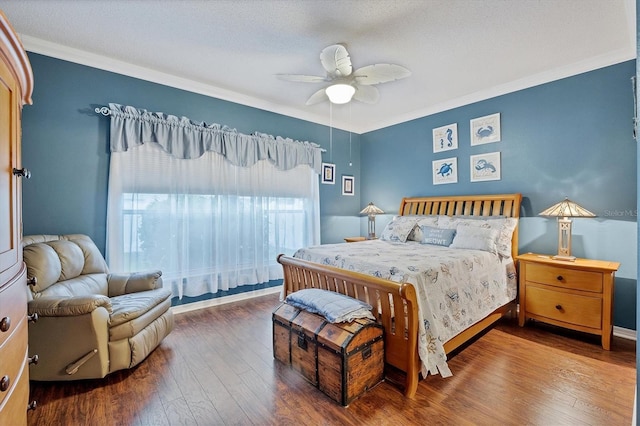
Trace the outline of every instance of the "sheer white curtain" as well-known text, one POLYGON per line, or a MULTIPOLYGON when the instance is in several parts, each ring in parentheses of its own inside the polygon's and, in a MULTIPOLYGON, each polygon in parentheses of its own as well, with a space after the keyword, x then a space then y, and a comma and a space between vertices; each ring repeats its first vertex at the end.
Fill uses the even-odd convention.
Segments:
POLYGON ((196 296, 282 278, 282 269, 275 259, 279 253, 292 254, 297 248, 320 243, 318 175, 310 165, 304 164, 285 170, 276 167, 273 161, 262 159, 247 167, 234 165, 221 154, 209 150, 196 158, 179 158, 166 152, 159 143, 130 144, 125 151, 112 151, 110 161, 107 226, 107 261, 113 270, 130 271, 157 268, 162 270, 165 284, 171 286, 174 296, 196 296))

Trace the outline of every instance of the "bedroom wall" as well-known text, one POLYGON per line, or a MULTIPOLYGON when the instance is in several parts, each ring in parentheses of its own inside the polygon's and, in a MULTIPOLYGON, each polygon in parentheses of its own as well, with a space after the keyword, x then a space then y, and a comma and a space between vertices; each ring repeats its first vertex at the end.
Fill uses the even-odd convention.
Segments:
POLYGON ((635 74, 634 60, 501 96, 361 135, 362 153, 362 201, 372 200, 387 213, 376 220, 380 230, 397 210, 402 196, 522 192, 523 206, 519 237, 519 252, 557 253, 557 225, 555 220, 536 216, 539 212, 567 196, 596 214, 596 219, 574 219, 573 242, 573 255, 622 262, 616 276, 614 325, 630 329, 636 329, 637 223, 636 145, 632 132, 633 102, 631 79, 635 74), (500 181, 470 182, 469 155, 501 151, 502 177, 500 181), (470 147, 470 119, 501 112, 501 142, 470 147), (432 129, 452 123, 458 124, 459 149, 433 154, 432 149, 432 129), (458 184, 432 185, 432 160, 458 157, 458 184))
MULTIPOLYGON (((108 146, 109 118, 95 113, 93 108, 114 102, 191 118, 197 121, 226 125, 244 133, 260 132, 317 143, 329 150, 329 128, 325 126, 106 71, 29 52, 35 80, 32 106, 25 107, 23 113, 23 163, 32 173, 32 178, 23 184, 23 223, 24 235, 49 233, 53 234, 82 233, 89 234, 104 254, 106 230, 106 202, 109 159, 108 146)), ((322 156, 325 162, 331 157, 336 166, 337 181, 342 173, 355 175, 356 196, 342 196, 340 185, 320 185, 322 242, 332 242, 358 231, 359 217, 353 215, 361 209, 359 193, 360 180, 359 135, 351 135, 351 166, 349 166, 349 133, 333 129, 332 153, 327 152, 322 156)), ((334 115, 341 111, 334 107, 334 115)))
MULTIPOLYGON (((554 221, 537 217, 536 213, 567 195, 599 215, 596 219, 574 221, 574 251, 577 255, 618 261, 622 263, 616 282, 615 325, 635 330, 636 268, 636 147, 631 134, 632 101, 630 77, 636 72, 632 61, 415 120, 362 135, 351 135, 351 151, 348 133, 334 129, 331 157, 327 151, 323 157, 336 163, 337 185, 320 185, 322 243, 340 242, 346 236, 366 234, 366 220, 357 213, 371 200, 388 213, 377 218, 378 233, 397 209, 402 196, 454 193, 523 192, 524 208, 520 234, 520 250, 553 253, 556 249, 556 225, 554 221), (495 112, 502 113, 502 142, 470 148, 469 143, 469 119, 495 112), (494 151, 502 152, 502 181, 469 183, 468 155, 494 151), (459 149, 434 155, 431 151, 431 129, 454 122, 458 123, 459 149), (457 184, 432 186, 431 181, 431 160, 457 156, 460 168, 457 184), (342 174, 355 175, 356 196, 342 196, 339 181, 342 174)), ((115 102, 226 125, 245 133, 256 131, 315 142, 329 150, 329 129, 325 126, 29 52, 35 76, 34 104, 23 110, 23 164, 33 172, 33 178, 23 184, 23 234, 81 232, 91 236, 104 251, 106 221, 106 197, 108 170, 108 118, 95 114, 93 108, 115 102)))

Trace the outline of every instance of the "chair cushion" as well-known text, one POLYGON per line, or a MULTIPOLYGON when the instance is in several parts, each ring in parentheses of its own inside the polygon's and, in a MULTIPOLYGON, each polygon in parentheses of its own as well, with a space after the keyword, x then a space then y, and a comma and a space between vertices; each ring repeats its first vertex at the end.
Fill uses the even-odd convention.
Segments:
POLYGON ((110 317, 110 340, 118 340, 124 338, 131 337, 136 334, 168 310, 171 304, 170 300, 171 294, 170 290, 162 288, 154 290, 132 293, 110 298, 113 311, 110 317))

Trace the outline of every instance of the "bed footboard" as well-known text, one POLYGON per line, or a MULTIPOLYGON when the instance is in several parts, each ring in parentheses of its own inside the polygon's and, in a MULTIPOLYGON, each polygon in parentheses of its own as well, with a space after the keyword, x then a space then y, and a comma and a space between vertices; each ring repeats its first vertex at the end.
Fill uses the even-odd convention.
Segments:
POLYGON ((415 395, 419 381, 420 363, 417 346, 418 326, 418 308, 416 292, 412 284, 401 284, 368 275, 319 264, 287 256, 280 254, 276 260, 282 265, 284 273, 284 296, 306 288, 317 288, 337 292, 364 301, 372 306, 372 313, 384 327, 385 340, 385 363, 406 372, 405 396, 411 397, 415 395))

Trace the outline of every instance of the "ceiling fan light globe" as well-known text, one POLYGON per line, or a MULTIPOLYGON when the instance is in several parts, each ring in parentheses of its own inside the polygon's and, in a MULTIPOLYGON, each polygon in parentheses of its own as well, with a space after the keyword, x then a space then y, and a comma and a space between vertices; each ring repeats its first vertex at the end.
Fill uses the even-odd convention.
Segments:
POLYGON ((326 88, 325 92, 331 102, 335 104, 344 104, 350 102, 356 90, 352 85, 348 84, 341 83, 339 84, 334 84, 326 88))

